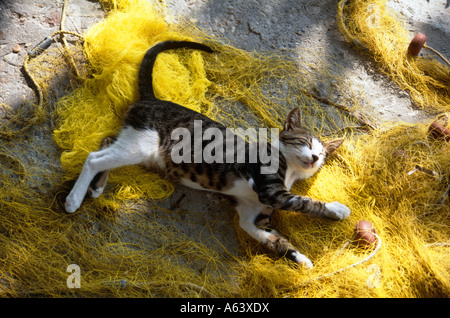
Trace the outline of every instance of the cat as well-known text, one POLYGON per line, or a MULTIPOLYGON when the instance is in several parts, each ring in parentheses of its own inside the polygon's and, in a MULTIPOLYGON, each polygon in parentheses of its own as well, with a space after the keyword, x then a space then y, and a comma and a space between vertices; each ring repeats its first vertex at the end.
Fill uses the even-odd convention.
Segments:
MULTIPOLYGON (((178 141, 171 138, 173 130, 181 127, 188 131, 194 130, 194 121, 201 121, 203 130, 210 128, 217 129, 225 133, 226 127, 199 113, 169 101, 159 100, 154 94, 152 82, 153 67, 157 56, 160 52, 172 49, 187 48, 213 53, 212 49, 201 43, 182 41, 167 41, 156 44, 146 52, 141 63, 138 76, 139 100, 128 109, 122 129, 117 137, 105 139, 100 150, 90 153, 75 184, 66 199, 65 208, 68 213, 73 213, 79 208, 87 193, 95 199, 102 193, 110 170, 121 166, 137 164, 155 168, 172 180, 191 188, 222 193, 231 198, 239 216, 239 226, 247 233, 280 257, 285 257, 307 268, 313 268, 312 262, 272 228, 269 218, 275 209, 287 210, 299 212, 315 217, 323 217, 335 220, 345 219, 350 215, 350 209, 337 201, 328 203, 293 194, 289 191, 296 180, 309 178, 321 168, 327 159, 343 142, 342 138, 324 142, 307 131, 302 125, 301 110, 297 107, 291 110, 287 116, 283 129, 277 137, 279 149, 273 149, 268 145, 269 151, 278 151, 278 168, 275 173, 262 174, 260 168, 265 165, 259 161, 255 162, 207 163, 203 162, 175 163, 171 156, 172 150, 178 141)), ((244 142, 244 151, 248 154, 250 142, 244 142)), ((233 157, 238 155, 236 149, 233 157)), ((205 147, 204 140, 201 147, 205 147)))

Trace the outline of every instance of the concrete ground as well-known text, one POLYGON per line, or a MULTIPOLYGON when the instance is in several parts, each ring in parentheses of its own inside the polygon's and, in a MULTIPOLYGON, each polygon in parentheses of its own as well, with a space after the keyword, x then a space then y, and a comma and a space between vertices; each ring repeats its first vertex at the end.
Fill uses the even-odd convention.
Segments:
MULTIPOLYGON (((429 120, 435 114, 426 114, 414 106, 407 93, 379 72, 371 61, 349 46, 336 27, 337 0, 166 0, 168 10, 174 20, 185 18, 197 24, 199 28, 241 49, 260 51, 279 49, 295 49, 298 59, 307 59, 317 65, 324 63, 314 52, 315 48, 325 50, 327 55, 340 62, 354 90, 366 96, 371 102, 365 111, 367 115, 376 118, 377 122, 392 121, 420 122, 429 120)), ((0 114, 9 106, 16 108, 25 100, 36 100, 36 93, 23 72, 22 63, 27 51, 60 27, 63 0, 0 0, 0 114)), ((427 34, 427 44, 450 57, 450 0, 431 1, 425 0, 391 0, 388 5, 407 21, 411 37, 419 31, 427 34)), ((239 254, 238 240, 233 228, 233 211, 225 199, 218 195, 201 193, 178 186, 172 197, 162 204, 169 207, 179 200, 177 209, 203 211, 215 224, 216 238, 223 241, 232 254, 239 254)), ((82 33, 105 15, 98 1, 80 0, 69 0, 65 29, 82 33)), ((49 147, 56 147, 52 142, 51 131, 47 124, 36 130, 31 140, 44 143, 49 147)), ((44 166, 51 161, 53 166, 58 164, 58 148, 51 155, 41 160, 34 160, 35 164, 44 166)), ((52 89, 55 100, 65 94, 68 83, 62 81, 52 89)), ((199 231, 196 227, 183 229, 187 235, 195 236, 199 231)))
MULTIPOLYGON (((372 101, 371 108, 366 111, 383 120, 404 121, 411 122, 427 119, 424 115, 414 107, 408 96, 387 78, 379 74, 371 62, 349 46, 337 28, 336 24, 337 0, 251 0, 247 1, 231 0, 166 0, 167 7, 175 20, 181 17, 189 19, 208 33, 229 42, 236 47, 248 50, 264 51, 276 49, 295 49, 302 59, 315 59, 318 65, 324 61, 317 60, 317 56, 311 56, 311 49, 324 47, 328 55, 340 60, 348 73, 348 77, 356 87, 372 101)), ((25 78, 22 69, 23 58, 28 50, 60 27, 62 0, 0 0, 0 102, 14 107, 23 100, 35 98, 35 93, 25 78)), ((431 1, 421 0, 412 2, 404 0, 391 0, 388 5, 402 18, 406 19, 411 36, 418 32, 427 33, 427 44, 448 56, 450 49, 450 0, 431 1)), ((94 23, 103 17, 104 13, 98 1, 78 0, 70 0, 65 29, 83 33, 94 23)))

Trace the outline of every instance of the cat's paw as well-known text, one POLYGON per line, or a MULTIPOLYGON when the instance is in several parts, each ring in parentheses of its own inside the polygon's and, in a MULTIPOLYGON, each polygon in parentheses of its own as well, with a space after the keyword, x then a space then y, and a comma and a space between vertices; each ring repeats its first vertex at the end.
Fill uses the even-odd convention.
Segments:
POLYGON ((297 251, 293 251, 290 256, 289 258, 291 259, 298 264, 308 269, 312 269, 313 267, 313 265, 311 261, 304 255, 297 251))
POLYGON ((79 208, 81 204, 80 200, 76 198, 77 197, 73 195, 69 195, 66 199, 65 204, 65 209, 67 213, 74 213, 79 208))
POLYGON ((104 187, 100 187, 95 189, 94 190, 91 186, 88 190, 88 195, 92 198, 97 198, 103 193, 104 187))
POLYGON ((325 216, 326 217, 335 220, 341 220, 349 217, 350 213, 350 209, 346 206, 336 201, 334 202, 325 204, 326 209, 325 216))

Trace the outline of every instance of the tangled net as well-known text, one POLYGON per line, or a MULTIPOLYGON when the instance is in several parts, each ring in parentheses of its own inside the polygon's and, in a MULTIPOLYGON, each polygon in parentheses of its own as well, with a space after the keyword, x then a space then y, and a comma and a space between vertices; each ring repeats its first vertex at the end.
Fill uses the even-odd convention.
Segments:
POLYGON ((398 19, 394 12, 390 12, 386 4, 388 0, 359 0, 353 1, 341 0, 339 4, 338 17, 338 25, 345 37, 358 47, 369 54, 378 64, 381 70, 400 85, 400 87, 408 92, 416 105, 427 111, 434 111, 447 112, 450 107, 450 68, 442 62, 438 56, 431 55, 414 57, 408 55, 407 48, 412 39, 411 34, 404 28, 404 22, 398 19))
MULTIPOLYGON (((0 294, 4 296, 53 297, 445 297, 450 296, 449 267, 449 201, 447 197, 450 172, 450 143, 430 136, 427 124, 385 123, 373 130, 363 115, 363 101, 344 79, 337 61, 328 60, 333 69, 323 69, 313 76, 306 66, 277 53, 250 53, 219 42, 186 23, 175 25, 166 23, 164 5, 142 0, 114 1, 101 1, 108 10, 107 17, 83 34, 83 46, 69 46, 67 50, 83 78, 73 90, 51 107, 39 108, 54 125, 53 138, 58 147, 28 141, 19 126, 26 127, 27 112, 3 129, 8 135, 1 141, 0 242, 0 294), (64 214, 62 203, 89 152, 96 150, 104 137, 116 134, 127 109, 137 98, 137 72, 145 50, 163 40, 190 40, 208 43, 218 54, 209 55, 189 50, 161 53, 154 68, 154 90, 159 98, 173 101, 202 113, 230 127, 281 127, 286 114, 294 107, 301 106, 305 125, 325 139, 344 135, 347 140, 337 153, 315 177, 295 185, 292 191, 324 201, 339 201, 350 207, 352 213, 349 219, 339 222, 308 218, 293 212, 277 211, 272 220, 276 228, 313 261, 314 269, 304 270, 283 259, 274 258, 237 226, 238 217, 223 213, 224 219, 210 218, 201 210, 181 210, 173 204, 174 185, 156 174, 135 166, 112 170, 107 190, 98 199, 85 201, 77 214, 64 214), (377 250, 360 248, 351 241, 355 224, 362 219, 371 221, 383 246, 377 250), (68 288, 67 266, 75 263, 81 270, 81 288, 68 288), (311 93, 320 85, 328 85, 336 94, 320 98, 311 93), (219 239, 220 233, 231 241, 235 231, 238 249, 219 239), (61 165, 53 162, 60 157, 61 165), (39 163, 35 158, 47 158, 39 163)), ((389 56, 382 55, 381 44, 407 47, 407 34, 384 8, 384 1, 352 1, 349 7, 342 7, 349 32, 366 46, 382 70, 398 80, 418 104, 448 111, 448 79, 448 70, 425 58, 410 60, 393 48, 389 56), (373 2, 380 6, 382 23, 377 31, 352 26, 361 9, 373 2), (426 66, 430 70, 427 74, 417 69, 426 66)), ((49 49, 29 62, 29 69, 45 94, 50 80, 64 67, 56 62, 58 50, 49 49)))

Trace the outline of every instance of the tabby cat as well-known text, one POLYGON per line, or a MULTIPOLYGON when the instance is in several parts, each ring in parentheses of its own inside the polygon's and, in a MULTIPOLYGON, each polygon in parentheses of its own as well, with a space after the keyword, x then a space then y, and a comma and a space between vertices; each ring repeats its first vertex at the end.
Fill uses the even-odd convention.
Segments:
MULTIPOLYGON (((184 48, 196 49, 211 53, 212 49, 200 43, 181 41, 167 41, 155 45, 147 51, 142 61, 139 72, 139 100, 129 108, 124 122, 124 126, 116 138, 106 139, 101 149, 89 154, 75 185, 66 199, 65 210, 71 214, 79 208, 86 194, 94 198, 101 194, 105 186, 109 170, 123 166, 139 164, 156 168, 166 176, 184 185, 195 189, 219 192, 232 198, 239 216, 239 226, 252 237, 280 256, 284 256, 308 268, 312 268, 312 262, 299 252, 270 226, 270 216, 274 209, 296 211, 315 217, 322 217, 339 220, 349 217, 350 210, 340 202, 325 203, 290 193, 290 189, 296 180, 308 178, 320 169, 329 155, 342 144, 343 139, 322 142, 302 127, 300 109, 295 107, 288 115, 282 131, 277 136, 279 145, 278 168, 274 173, 262 174, 260 168, 266 164, 259 162, 215 162, 209 163, 196 161, 175 163, 171 155, 173 147, 179 142, 171 137, 174 130, 181 127, 193 132, 195 121, 201 121, 203 131, 209 128, 220 129, 226 135, 224 126, 196 112, 171 102, 157 99, 154 94, 152 83, 152 71, 157 56, 160 52, 171 49, 184 48)), ((249 152, 248 142, 243 142, 246 146, 242 151, 249 152)), ((202 147, 207 144, 202 140, 202 147)))

